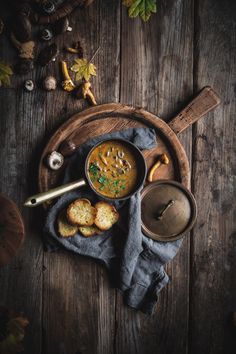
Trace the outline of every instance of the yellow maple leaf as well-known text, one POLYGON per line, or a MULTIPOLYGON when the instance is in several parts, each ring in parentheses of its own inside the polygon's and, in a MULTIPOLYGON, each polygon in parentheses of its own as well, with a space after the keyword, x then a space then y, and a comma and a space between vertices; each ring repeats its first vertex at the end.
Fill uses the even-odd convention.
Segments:
POLYGON ((72 71, 76 73, 76 79, 77 81, 82 79, 84 78, 88 82, 91 76, 91 75, 96 76, 96 69, 95 65, 87 61, 87 59, 83 59, 85 58, 81 59, 75 59, 74 62, 75 62, 73 66, 71 68, 72 71))

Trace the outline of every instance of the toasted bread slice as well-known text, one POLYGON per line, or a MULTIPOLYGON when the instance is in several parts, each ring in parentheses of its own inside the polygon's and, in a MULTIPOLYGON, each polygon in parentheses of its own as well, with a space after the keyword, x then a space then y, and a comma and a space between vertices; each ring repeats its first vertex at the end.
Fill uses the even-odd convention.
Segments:
POLYGON ((95 225, 91 225, 93 226, 81 226, 79 227, 79 231, 83 236, 88 237, 94 236, 100 234, 102 231, 95 225))
POLYGON ((78 227, 74 225, 69 224, 67 219, 66 210, 63 210, 63 211, 59 213, 57 220, 58 231, 61 237, 71 237, 75 235, 78 231, 78 227))
POLYGON ((83 226, 90 226, 94 224, 94 222, 96 215, 96 209, 92 206, 91 205, 90 201, 86 199, 76 199, 72 204, 71 203, 67 209, 67 215, 68 221, 74 225, 83 226))
POLYGON ((97 202, 95 206, 97 212, 94 223, 100 230, 104 230, 104 231, 109 229, 117 222, 119 218, 119 214, 115 208, 115 207, 105 202, 97 202))

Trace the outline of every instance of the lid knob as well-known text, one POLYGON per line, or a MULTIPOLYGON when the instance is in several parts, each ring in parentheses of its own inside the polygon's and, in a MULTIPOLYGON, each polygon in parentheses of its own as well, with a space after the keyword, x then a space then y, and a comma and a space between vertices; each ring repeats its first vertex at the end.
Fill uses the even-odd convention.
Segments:
POLYGON ((174 200, 170 200, 162 210, 157 216, 157 220, 161 220, 163 217, 163 216, 168 209, 172 206, 173 206, 175 202, 174 200))

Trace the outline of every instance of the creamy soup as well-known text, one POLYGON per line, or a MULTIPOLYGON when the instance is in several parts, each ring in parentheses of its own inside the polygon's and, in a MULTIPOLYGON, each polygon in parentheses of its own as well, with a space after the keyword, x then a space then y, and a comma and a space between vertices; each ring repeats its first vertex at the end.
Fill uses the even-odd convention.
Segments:
POLYGON ((93 150, 88 161, 88 173, 91 182, 95 190, 101 194, 110 198, 117 198, 126 196, 133 192, 137 184, 137 172, 136 159, 134 153, 130 147, 124 143, 116 140, 110 140, 102 143, 93 150))

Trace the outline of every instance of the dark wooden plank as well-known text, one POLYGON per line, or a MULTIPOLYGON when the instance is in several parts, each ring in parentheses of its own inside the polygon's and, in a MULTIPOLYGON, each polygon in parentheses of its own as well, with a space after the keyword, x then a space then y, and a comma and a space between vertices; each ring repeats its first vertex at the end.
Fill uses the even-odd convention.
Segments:
MULTIPOLYGON (((121 102, 141 106, 168 120, 192 95, 192 51, 193 29, 193 1, 166 1, 158 3, 158 12, 145 24, 138 19, 134 20, 127 18, 126 9, 123 9, 122 24, 121 68, 121 102)), ((117 353, 183 353, 187 352, 189 278, 188 274, 189 264, 189 239, 185 239, 181 249, 175 260, 166 267, 166 271, 172 279, 171 283, 161 293, 156 311, 151 317, 139 313, 124 307, 122 299, 118 295, 117 314, 117 325, 115 342, 117 353)), ((189 158, 191 158, 191 128, 181 136, 181 140, 186 149, 189 158)))
MULTIPOLYGON (((0 283, 1 303, 20 312, 23 311, 30 322, 25 340, 25 344, 26 352, 33 352, 37 354, 41 354, 41 307, 42 285, 42 247, 37 222, 39 214, 30 215, 29 211, 23 210, 22 203, 26 196, 33 191, 33 187, 35 180, 32 176, 36 175, 37 167, 31 160, 38 157, 38 145, 43 136, 44 128, 41 112, 38 109, 38 103, 40 96, 35 92, 29 95, 21 90, 21 81, 16 77, 11 85, 16 88, 1 88, 0 102, 1 112, 1 121, 0 138, 1 142, 0 157, 1 162, 0 175, 0 186, 1 192, 12 198, 18 205, 22 212, 27 231, 25 243, 19 253, 9 265, 0 269, 0 283)), ((4 45, 5 50, 1 52, 0 57, 6 60, 12 59, 12 55, 10 47, 5 37, 0 39, 4 45)))
POLYGON ((194 167, 193 172, 194 190, 199 206, 199 214, 197 224, 194 230, 193 237, 191 267, 190 339, 190 353, 230 353, 235 353, 235 331, 231 323, 232 313, 236 308, 236 284, 235 279, 236 256, 235 211, 232 207, 235 203, 235 107, 236 103, 235 96, 236 68, 235 56, 236 40, 236 22, 235 18, 236 6, 234 1, 223 2, 218 0, 203 1, 199 0, 196 5, 195 71, 195 89, 208 84, 212 85, 222 98, 222 104, 205 120, 198 123, 194 133, 194 167))
MULTIPOLYGON (((44 254, 44 263, 43 325, 44 331, 43 354, 58 352, 60 347, 64 347, 67 354, 72 354, 76 352, 92 354, 111 354, 113 350, 113 343, 115 300, 115 291, 111 288, 108 278, 106 269, 92 260, 67 252, 60 251, 54 254, 44 254)), ((107 2, 96 1, 88 9, 75 11, 71 18, 72 33, 63 35, 68 39, 61 37, 57 39, 60 47, 64 46, 66 41, 70 44, 79 37, 83 45, 86 58, 92 57, 97 48, 101 47, 93 61, 97 67, 97 77, 92 79, 93 89, 99 103, 114 101, 118 101, 119 85, 119 68, 118 64, 119 50, 119 42, 120 5, 116 0, 107 2)), ((48 136, 63 122, 70 116, 89 104, 78 100, 62 90, 57 90, 56 92, 47 96, 47 114, 46 127, 48 136)), ((62 53, 60 57, 64 57, 71 65, 75 56, 62 53)), ((54 71, 55 64, 52 68, 54 71)))

